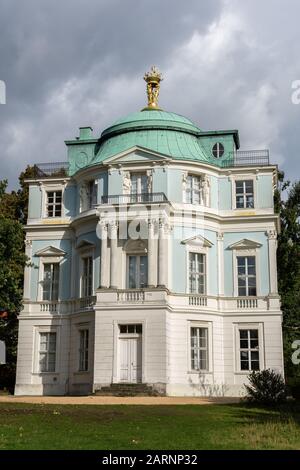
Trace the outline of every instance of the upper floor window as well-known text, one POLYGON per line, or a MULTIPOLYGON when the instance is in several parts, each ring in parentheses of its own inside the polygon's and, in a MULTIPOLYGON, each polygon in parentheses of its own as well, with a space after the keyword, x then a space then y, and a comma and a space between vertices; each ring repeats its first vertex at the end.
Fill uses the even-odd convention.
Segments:
POLYGON ((237 256, 237 264, 238 286, 238 296, 257 296, 256 281, 256 261, 255 256, 237 256))
POLYGON ((40 335, 39 359, 39 372, 43 373, 44 372, 55 372, 56 366, 56 332, 41 332, 40 335))
POLYGON ((259 370, 260 366, 259 357, 259 333, 258 329, 240 329, 239 333, 240 371, 246 371, 259 370))
POLYGON ((89 330, 87 329, 83 329, 79 331, 79 371, 88 371, 89 341, 89 330))
POLYGON ((87 186, 88 196, 88 208, 92 208, 97 202, 97 185, 96 185, 94 180, 89 182, 88 182, 87 186))
POLYGON ((148 259, 146 255, 128 255, 128 288, 142 288, 147 286, 148 282, 148 259))
POLYGON ((62 193, 61 189, 56 191, 48 191, 47 194, 47 202, 46 211, 47 217, 61 217, 62 213, 62 193))
POLYGON ((58 301, 59 283, 59 263, 46 263, 42 266, 44 267, 43 290, 43 300, 52 301, 58 301))
POLYGON ((81 296, 84 297, 88 297, 92 295, 93 289, 93 260, 92 256, 87 256, 82 259, 82 275, 81 296))
POLYGON ((148 192, 148 178, 146 173, 131 173, 130 177, 131 183, 131 195, 143 194, 147 194, 148 192))
POLYGON ((208 369, 208 328, 196 327, 192 327, 191 330, 191 369, 198 371, 202 370, 207 371, 208 369))
POLYGON ((254 208, 254 197, 253 180, 240 180, 235 182, 236 192, 236 208, 254 208))
POLYGON ((205 258, 205 254, 197 253, 191 253, 190 251, 189 256, 189 292, 199 294, 205 294, 206 289, 206 285, 205 258))
POLYGON ((189 175, 187 176, 186 185, 186 202, 192 204, 200 204, 201 202, 201 177, 199 176, 193 175, 189 175))

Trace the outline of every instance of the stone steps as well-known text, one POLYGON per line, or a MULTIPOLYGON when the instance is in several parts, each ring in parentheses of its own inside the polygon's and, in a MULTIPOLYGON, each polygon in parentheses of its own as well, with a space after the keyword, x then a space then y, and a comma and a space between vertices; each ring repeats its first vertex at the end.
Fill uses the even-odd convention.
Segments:
POLYGON ((105 386, 95 392, 95 396, 111 396, 124 397, 129 396, 127 397, 134 396, 162 396, 150 386, 146 384, 138 383, 139 384, 125 383, 120 384, 112 384, 109 386, 105 386))

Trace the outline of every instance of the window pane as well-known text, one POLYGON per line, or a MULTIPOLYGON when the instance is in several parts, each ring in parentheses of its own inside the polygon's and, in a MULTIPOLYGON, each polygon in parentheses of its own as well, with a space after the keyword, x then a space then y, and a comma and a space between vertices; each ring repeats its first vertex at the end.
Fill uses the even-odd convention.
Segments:
POLYGON ((136 257, 134 256, 129 256, 129 288, 136 288, 136 257))
POLYGON ((247 349, 248 347, 248 340, 245 340, 241 339, 240 342, 240 348, 243 349, 247 349))
POLYGON ((245 182, 246 192, 249 193, 253 193, 253 180, 246 180, 245 182))
POLYGON ((250 331, 250 338, 253 339, 258 339, 258 330, 256 329, 252 329, 248 331, 250 331))
POLYGON ((127 333, 127 325, 120 325, 120 333, 123 333, 121 334, 127 333))
POLYGON ((139 287, 145 287, 147 286, 148 268, 148 260, 147 256, 140 256, 140 272, 139 287))
POLYGON ((259 361, 252 361, 251 364, 251 370, 259 370, 259 361))
POLYGON ((248 338, 248 330, 242 329, 240 331, 240 338, 243 339, 248 338))
POLYGON ((135 325, 128 325, 128 333, 132 333, 131 334, 135 332, 135 325))

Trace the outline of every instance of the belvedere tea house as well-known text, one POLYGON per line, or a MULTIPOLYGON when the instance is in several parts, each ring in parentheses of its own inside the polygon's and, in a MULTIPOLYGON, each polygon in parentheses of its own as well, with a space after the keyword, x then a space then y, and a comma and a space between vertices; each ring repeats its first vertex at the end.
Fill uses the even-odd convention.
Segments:
POLYGON ((31 263, 25 268, 24 308, 19 317, 19 333, 16 394, 52 395, 130 392, 168 395, 213 396, 239 396, 250 371, 269 368, 283 373, 283 362, 280 302, 277 289, 276 260, 276 239, 279 228, 278 216, 274 213, 273 193, 277 180, 277 167, 270 163, 268 150, 240 150, 238 130, 203 130, 184 116, 162 110, 158 104, 161 75, 155 66, 145 76, 148 103, 144 109, 117 120, 99 136, 94 136, 90 127, 81 127, 77 139, 66 141, 69 162, 35 164, 35 177, 29 180, 29 213, 26 228, 26 253, 31 263))

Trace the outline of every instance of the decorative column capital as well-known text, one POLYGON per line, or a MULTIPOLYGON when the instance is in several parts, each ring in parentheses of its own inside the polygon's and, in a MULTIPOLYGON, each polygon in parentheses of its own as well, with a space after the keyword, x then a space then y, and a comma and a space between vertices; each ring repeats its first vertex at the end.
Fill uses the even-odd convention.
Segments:
POLYGON ((224 232, 217 232, 217 241, 223 242, 224 238, 224 232))
POLYGON ((31 248, 32 246, 32 240, 29 240, 27 239, 26 238, 25 243, 26 248, 31 248))
POLYGON ((269 230, 265 232, 267 233, 266 234, 269 240, 277 240, 277 234, 276 230, 269 230))

